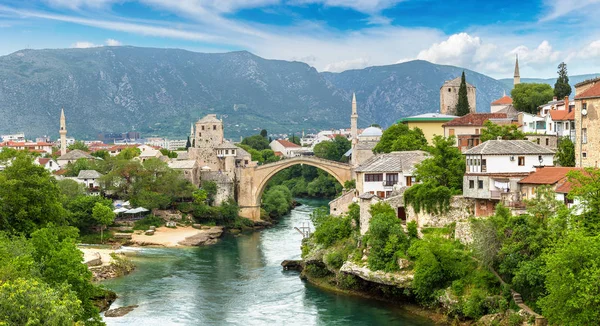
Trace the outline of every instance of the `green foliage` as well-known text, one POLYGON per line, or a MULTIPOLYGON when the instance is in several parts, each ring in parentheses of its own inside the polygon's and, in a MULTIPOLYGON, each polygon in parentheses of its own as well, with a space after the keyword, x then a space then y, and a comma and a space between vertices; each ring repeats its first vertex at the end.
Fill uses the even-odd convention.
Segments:
POLYGON ((10 325, 74 325, 77 319, 77 316, 82 314, 81 303, 73 292, 69 290, 68 286, 62 285, 53 288, 41 281, 34 279, 20 279, 10 280, 0 284, 0 324, 4 322, 10 325))
POLYGON ((178 156, 178 154, 174 151, 170 151, 166 149, 162 148, 160 150, 161 154, 169 158, 177 158, 178 156))
POLYGON ((468 102, 467 89, 465 74, 464 70, 462 73, 460 87, 459 85, 458 97, 458 101, 455 110, 457 116, 463 116, 470 113, 470 107, 468 102))
POLYGON ((270 217, 275 218, 280 217, 285 214, 289 212, 292 206, 293 200, 291 191, 286 187, 281 185, 279 186, 275 186, 266 191, 262 199, 262 206, 269 215, 270 217))
POLYGON ((569 86, 569 81, 567 69, 567 65, 562 61, 557 67, 558 71, 557 70, 558 77, 554 86, 554 94, 558 99, 562 99, 565 97, 570 95, 572 91, 570 84, 569 86))
POLYGON ((322 278, 327 276, 331 273, 327 270, 327 268, 319 266, 315 264, 308 264, 303 271, 303 273, 305 273, 311 277, 314 278, 322 278))
POLYGON ((415 169, 415 177, 421 182, 433 181, 442 186, 449 188, 455 194, 462 193, 462 185, 464 172, 466 167, 464 158, 459 149, 454 146, 455 142, 454 137, 446 138, 436 135, 433 140, 433 145, 429 150, 431 157, 418 164, 415 169))
POLYGON ((405 252, 409 245, 408 239, 402 228, 400 221, 396 216, 394 211, 388 204, 378 203, 371 206, 370 212, 372 216, 369 223, 369 227, 366 238, 370 250, 367 262, 370 269, 375 270, 383 270, 388 272, 395 271, 399 269, 397 262, 398 258, 405 256, 405 252))
POLYGON ((566 167, 574 167, 576 163, 575 160, 575 148, 574 144, 568 136, 559 138, 558 142, 558 146, 556 154, 556 158, 555 163, 561 166, 566 167))
POLYGON ((300 137, 295 135, 293 135, 289 137, 288 140, 293 143, 297 145, 301 145, 300 137))
POLYGON ((427 181, 427 182, 410 186, 404 193, 404 201, 405 205, 410 206, 418 213, 422 211, 433 214, 442 214, 447 212, 450 208, 450 202, 453 193, 449 188, 439 185, 432 181, 427 181))
POLYGON ((418 239, 418 226, 416 222, 414 221, 412 221, 407 223, 407 234, 409 238, 411 241, 414 240, 418 239))
POLYGON ((356 180, 354 179, 350 180, 348 180, 344 182, 343 189, 346 190, 351 190, 356 188, 356 180))
POLYGON ((118 154, 117 154, 116 158, 120 160, 130 160, 140 155, 141 154, 141 150, 139 148, 135 147, 129 147, 124 149, 118 154))
POLYGON ((88 233, 92 227, 100 225, 97 220, 93 217, 93 210, 96 204, 100 204, 109 208, 113 205, 111 201, 100 196, 95 196, 79 195, 75 197, 67 197, 68 199, 63 203, 68 212, 68 217, 69 225, 75 226, 83 233, 88 233))
POLYGON ((572 189, 568 196, 571 199, 579 199, 584 210, 583 214, 577 217, 576 216, 576 221, 589 230, 596 233, 600 231, 600 169, 592 168, 585 168, 584 171, 577 170, 569 172, 567 175, 569 181, 575 185, 572 189))
POLYGON ((63 202, 68 199, 71 199, 85 194, 85 186, 82 184, 75 181, 71 179, 64 179, 62 180, 58 180, 57 183, 60 192, 63 196, 63 202))
POLYGON ((428 146, 427 141, 421 129, 417 128, 410 129, 406 124, 398 123, 391 126, 383 132, 381 139, 378 144, 374 147, 373 152, 378 153, 387 153, 395 151, 425 150, 428 146))
POLYGON ((348 210, 347 215, 353 221, 354 221, 356 226, 359 226, 360 224, 360 207, 358 203, 353 202, 348 206, 348 210))
POLYGON ((600 277, 600 236, 596 235, 592 236, 579 232, 573 232, 566 237, 560 240, 554 248, 543 257, 546 267, 546 277, 545 284, 548 294, 538 302, 545 316, 551 324, 562 325, 595 325, 600 321, 600 288, 598 284, 600 277))
POLYGON ((67 147, 70 150, 81 150, 85 152, 88 152, 89 150, 88 146, 82 141, 77 141, 67 147))
POLYGON ((110 207, 101 203, 96 203, 92 210, 92 216, 95 221, 101 226, 101 243, 103 240, 103 229, 108 225, 112 224, 115 218, 115 215, 110 207))
POLYGON ((490 140, 495 140, 499 138, 505 140, 520 140, 525 139, 525 134, 519 130, 518 126, 514 124, 503 125, 499 125, 492 122, 488 120, 484 123, 484 127, 481 131, 481 143, 490 140))
POLYGON ((4 171, 0 172, 0 231, 7 231, 13 233, 21 233, 28 234, 49 223, 64 224, 66 215, 61 203, 61 195, 56 181, 44 167, 34 164, 31 156, 19 153, 12 162, 4 171))
POLYGON ((108 151, 106 150, 99 150, 94 152, 93 152, 89 155, 99 158, 100 158, 104 160, 108 160, 110 157, 110 155, 108 151))
POLYGON ((135 221, 133 227, 134 230, 144 230, 142 231, 148 230, 150 226, 160 227, 161 226, 165 224, 165 220, 161 218, 153 215, 148 215, 150 216, 147 216, 142 219, 135 221))
POLYGON ((550 85, 543 83, 521 83, 516 85, 511 92, 511 96, 513 100, 513 105, 517 110, 533 114, 537 114, 537 108, 541 105, 553 100, 554 92, 550 85))
POLYGON ((255 135, 244 138, 241 143, 242 145, 246 145, 255 150, 260 151, 267 149, 270 149, 269 142, 267 138, 261 135, 255 135))
POLYGON ((325 247, 329 247, 338 241, 348 238, 352 232, 351 222, 351 218, 346 216, 338 217, 316 212, 311 217, 315 226, 315 231, 313 235, 316 243, 321 244, 325 247))
POLYGON ((345 245, 338 248, 334 250, 329 251, 324 257, 324 261, 328 266, 333 268, 339 270, 347 259, 352 250, 352 246, 345 245))
POLYGON ((343 160, 343 156, 351 147, 351 142, 347 138, 340 136, 336 136, 333 140, 329 141, 325 141, 321 142, 314 146, 314 153, 316 157, 327 159, 329 160, 341 162, 343 160))
POLYGON ((202 184, 202 190, 206 191, 207 197, 207 201, 209 205, 213 205, 213 204, 215 200, 218 188, 218 187, 215 181, 204 181, 202 184))
POLYGON ((264 138, 267 138, 268 137, 268 133, 266 129, 262 129, 260 133, 260 136, 264 138))

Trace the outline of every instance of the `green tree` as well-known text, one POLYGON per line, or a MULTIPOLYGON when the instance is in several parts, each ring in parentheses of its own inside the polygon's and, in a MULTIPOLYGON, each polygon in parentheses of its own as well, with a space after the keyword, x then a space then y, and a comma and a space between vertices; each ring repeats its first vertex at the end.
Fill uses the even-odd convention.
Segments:
POLYGON ((187 149, 191 147, 192 147, 191 141, 190 140, 190 136, 188 136, 187 139, 185 148, 187 149))
POLYGON ((169 158, 177 158, 178 154, 176 152, 167 150, 168 149, 161 148, 160 151, 163 155, 169 158))
POLYGON ((91 170, 95 169, 95 165, 92 161, 85 158, 80 158, 74 162, 68 163, 65 168, 66 170, 65 176, 74 177, 78 176, 79 172, 83 170, 91 170))
POLYGON ((383 132, 381 139, 375 147, 374 146, 373 152, 378 153, 388 153, 394 151, 424 150, 427 146, 427 141, 421 129, 416 127, 411 130, 406 124, 398 123, 391 126, 383 132))
POLYGON ((574 144, 571 139, 567 136, 559 138, 558 143, 558 148, 556 154, 556 159, 555 163, 561 166, 566 167, 574 167, 576 163, 575 160, 575 148, 574 144))
POLYGON ((261 135, 255 135, 244 138, 241 143, 242 145, 246 145, 256 150, 261 151, 265 149, 270 149, 269 140, 261 135))
POLYGON ((79 195, 75 197, 69 198, 64 202, 64 206, 67 210, 69 214, 68 215, 69 225, 77 227, 82 233, 89 233, 93 227, 99 225, 98 221, 93 217, 93 210, 97 203, 109 207, 112 205, 111 200, 98 196, 79 195))
POLYGON ((260 136, 264 138, 267 138, 268 137, 268 133, 266 129, 262 129, 260 133, 260 136))
POLYGON ((409 242, 407 237, 403 230, 399 220, 394 211, 388 204, 377 203, 371 206, 370 212, 372 216, 369 222, 369 227, 366 236, 367 243, 370 248, 369 254, 367 262, 371 270, 383 270, 389 272, 398 270, 399 267, 397 262, 398 258, 405 257, 409 242))
POLYGON ((116 158, 120 160, 130 160, 140 155, 141 154, 141 150, 139 148, 135 147, 129 147, 124 149, 118 154, 117 154, 116 158))
POLYGON ((459 116, 463 116, 470 113, 470 108, 468 100, 466 80, 465 76, 465 72, 463 71, 462 73, 460 87, 459 85, 458 100, 457 105, 455 109, 456 115, 459 116))
POLYGON ((484 127, 481 131, 481 143, 490 140, 495 140, 499 137, 504 140, 520 140, 525 139, 525 134, 519 130, 518 126, 514 124, 503 125, 499 125, 492 122, 488 120, 484 123, 484 127))
POLYGON ((108 151, 106 150, 100 150, 93 152, 89 155, 100 158, 104 160, 108 160, 110 157, 110 155, 108 151))
POLYGON ((218 186, 217 186, 216 182, 212 181, 203 181, 201 187, 202 185, 202 189, 206 191, 208 204, 212 206, 215 200, 218 186))
POLYGON ((10 166, 0 173, 0 230, 16 233, 29 234, 38 228, 52 222, 60 225, 65 223, 65 211, 61 202, 62 197, 56 181, 44 167, 34 164, 31 156, 23 154, 18 154, 10 166))
POLYGON ((89 149, 87 145, 82 141, 77 141, 67 147, 70 150, 81 150, 87 152, 89 151, 89 149))
POLYGON ((300 138, 299 136, 293 135, 289 137, 288 140, 293 143, 297 145, 301 145, 300 138))
POLYGON ((562 61, 557 68, 558 77, 554 86, 554 95, 559 99, 563 98, 570 95, 572 91, 571 87, 569 84, 569 80, 567 70, 567 65, 562 61))
POLYGON ((567 174, 568 181, 572 183, 573 187, 568 195, 569 199, 577 199, 579 200, 584 211, 578 218, 578 222, 590 231, 595 232, 600 231, 600 169, 592 168, 585 168, 584 171, 579 170, 571 171, 567 174))
POLYGON ((293 201, 291 191, 287 187, 280 185, 267 190, 262 199, 262 205, 266 212, 272 217, 279 217, 287 213, 290 209, 293 201))
POLYGON ((75 181, 71 179, 64 179, 56 182, 59 188, 61 193, 64 197, 63 202, 64 203, 71 200, 76 197, 81 196, 85 194, 85 189, 84 185, 75 181))
POLYGON ((333 140, 320 142, 319 144, 315 145, 314 150, 315 156, 322 158, 339 162, 343 160, 343 156, 351 147, 351 142, 347 138, 340 136, 336 136, 333 140))
POLYGON ((550 85, 543 83, 521 83, 516 85, 511 92, 511 96, 513 100, 513 105, 517 110, 537 115, 539 106, 552 100, 554 95, 553 89, 550 85))
POLYGON ((92 215, 94 219, 100 225, 101 233, 101 241, 103 244, 103 230, 106 226, 111 224, 115 220, 115 215, 110 207, 100 203, 96 203, 92 211, 92 215))

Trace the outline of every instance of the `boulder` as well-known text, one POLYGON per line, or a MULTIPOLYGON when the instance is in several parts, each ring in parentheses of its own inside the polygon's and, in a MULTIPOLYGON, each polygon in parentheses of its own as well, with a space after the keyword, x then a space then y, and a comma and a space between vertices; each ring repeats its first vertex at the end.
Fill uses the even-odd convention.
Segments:
POLYGON ((131 240, 132 238, 132 234, 130 233, 116 233, 112 236, 116 239, 124 239, 131 240))
POLYGON ((94 253, 93 253, 91 258, 84 262, 88 267, 97 266, 102 265, 102 259, 100 253, 96 252, 94 253))
POLYGON ((106 317, 119 317, 123 316, 127 314, 139 306, 137 305, 133 305, 129 306, 121 307, 118 308, 107 310, 104 315, 106 317))
POLYGON ((156 230, 156 226, 149 226, 149 230, 153 230, 152 231, 156 230))
POLYGON ((149 236, 154 235, 155 231, 156 230, 151 229, 146 231, 145 230, 145 235, 149 236))
POLYGON ((209 229, 203 229, 197 234, 193 236, 188 237, 178 243, 181 245, 188 246, 197 246, 210 245, 216 243, 218 238, 222 235, 223 231, 223 227, 219 226, 216 226, 209 229))
POLYGON ((113 231, 115 231, 122 232, 133 231, 133 227, 129 226, 119 226, 117 227, 110 227, 109 229, 113 231))
POLYGON ((350 261, 346 261, 341 268, 340 272, 354 275, 366 281, 381 284, 399 287, 400 288, 410 288, 415 274, 411 271, 404 271, 389 273, 381 271, 373 271, 365 266, 360 266, 350 261))
POLYGON ((231 234, 236 235, 241 233, 241 230, 239 229, 230 229, 227 231, 231 234))
POLYGON ((201 229, 202 227, 202 225, 200 224, 192 224, 192 227, 197 229, 201 229))
POLYGON ((281 264, 284 270, 291 270, 302 271, 304 267, 304 262, 301 260, 284 260, 281 264))
POLYGON ((166 227, 174 227, 172 228, 176 227, 176 222, 172 221, 167 221, 166 223, 166 227))
POLYGON ((202 228, 200 229, 207 230, 213 228, 210 226, 205 225, 200 227, 202 228))

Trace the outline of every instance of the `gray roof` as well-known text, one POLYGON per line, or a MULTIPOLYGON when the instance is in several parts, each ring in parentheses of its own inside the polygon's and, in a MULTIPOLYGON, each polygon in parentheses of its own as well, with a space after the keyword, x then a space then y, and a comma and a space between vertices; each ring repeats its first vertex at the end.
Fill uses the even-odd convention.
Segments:
POLYGON ((168 166, 173 169, 193 169, 196 165, 197 161, 193 160, 175 160, 177 161, 172 161, 168 163, 168 166))
POLYGON ((196 122, 199 123, 221 123, 221 120, 218 119, 216 114, 208 114, 196 122))
POLYGON ((72 150, 65 154, 59 157, 58 160, 68 160, 73 161, 82 158, 90 159, 94 159, 96 158, 87 153, 81 150, 75 149, 76 150, 72 150))
MULTIPOLYGON (((516 119, 519 113, 519 112, 513 105, 509 105, 504 108, 496 112, 497 113, 503 113, 507 114, 507 118, 509 118, 516 119)), ((490 120, 492 120, 491 118, 490 120)))
POLYGON ((356 172, 396 172, 403 171, 408 172, 413 170, 415 165, 426 159, 430 155, 426 152, 418 150, 416 151, 410 151, 394 152, 382 154, 378 154, 372 157, 359 166, 356 170, 356 172))
POLYGON ((80 179, 96 179, 101 177, 103 175, 98 172, 94 170, 81 170, 79 173, 77 178, 80 179))
MULTIPOLYGON (((445 81, 445 82, 442 87, 451 86, 459 87, 461 83, 461 76, 460 76, 451 80, 445 81)), ((467 87, 475 87, 467 82, 466 82, 467 87)))
POLYGON ((479 155, 508 155, 512 154, 517 155, 541 155, 539 154, 548 155, 553 154, 556 152, 528 140, 489 140, 464 152, 463 154, 468 155, 478 154, 479 155))
POLYGON ((186 151, 175 151, 176 154, 177 152, 177 159, 180 160, 188 160, 189 156, 188 152, 186 151))
POLYGON ((361 199, 367 199, 367 200, 375 197, 379 198, 374 194, 372 194, 368 192, 366 192, 362 194, 358 197, 361 199))
POLYGON ((237 149, 237 146, 236 146, 232 143, 226 140, 224 140, 223 143, 220 144, 214 147, 216 149, 237 149))
POLYGON ((236 146, 237 150, 236 155, 236 159, 243 159, 245 157, 251 157, 251 154, 247 152, 247 151, 242 148, 236 146))
POLYGON ((359 150, 372 150, 378 143, 378 141, 365 141, 359 140, 356 146, 356 149, 359 150))

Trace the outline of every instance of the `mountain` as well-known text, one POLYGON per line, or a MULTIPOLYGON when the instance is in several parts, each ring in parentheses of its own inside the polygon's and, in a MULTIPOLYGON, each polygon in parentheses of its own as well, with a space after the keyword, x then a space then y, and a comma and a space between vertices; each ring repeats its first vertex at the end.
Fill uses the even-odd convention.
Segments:
MULTIPOLYGON (((574 85, 578 83, 586 80, 595 78, 600 76, 600 73, 596 73, 594 74, 589 74, 577 75, 569 76, 569 83, 572 88, 572 92, 571 97, 573 97, 575 93, 575 89, 574 85)), ((553 87, 556 82, 556 78, 550 78, 546 79, 538 78, 521 78, 521 83, 545 83, 550 85, 553 87)), ((507 78, 498 80, 503 83, 505 86, 512 90, 513 86, 513 78, 507 78)))
MULTIPOLYGON (((30 137, 46 134, 57 138, 60 108, 64 107, 70 136, 92 139, 100 132, 121 132, 137 130, 144 136, 158 135, 184 139, 189 133, 190 124, 207 113, 216 113, 224 119, 227 137, 253 134, 264 127, 271 133, 285 133, 319 129, 349 127, 352 90, 357 93, 360 127, 375 123, 386 127, 405 116, 437 111, 439 107, 439 89, 444 81, 459 76, 463 68, 437 65, 422 60, 336 73, 320 73, 305 63, 263 59, 248 52, 213 53, 209 54, 176 49, 141 48, 125 46, 75 49, 23 50, 0 57, 0 117, 0 134, 22 131, 30 137)), ((497 80, 465 69, 468 82, 477 87, 477 111, 489 111, 489 103, 500 97, 507 86, 497 80)))

